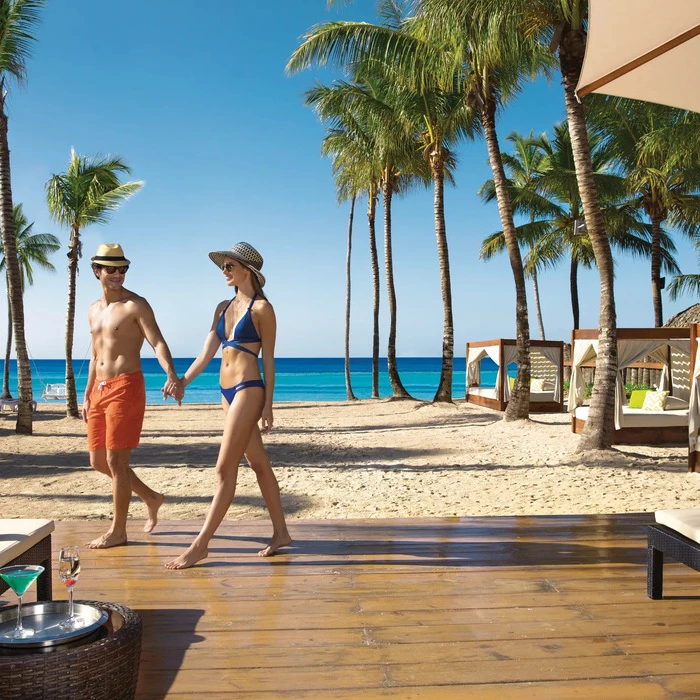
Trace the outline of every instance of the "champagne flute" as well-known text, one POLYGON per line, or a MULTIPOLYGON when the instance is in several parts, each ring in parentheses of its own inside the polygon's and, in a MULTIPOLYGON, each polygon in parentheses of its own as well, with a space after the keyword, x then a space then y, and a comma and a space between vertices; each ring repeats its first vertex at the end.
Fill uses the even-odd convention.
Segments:
POLYGON ((60 623, 59 627, 65 630, 73 630, 82 625, 82 619, 75 615, 73 600, 73 588, 79 577, 80 571, 80 560, 78 546, 67 546, 60 549, 59 556, 59 576, 68 589, 69 597, 69 614, 67 619, 60 623))
POLYGON ((5 633, 4 637, 9 638, 20 639, 32 637, 36 631, 32 628, 24 628, 22 624, 22 598, 28 588, 38 577, 44 570, 44 566, 34 565, 15 565, 1 568, 0 569, 0 576, 17 595, 19 600, 16 627, 12 632, 5 633))

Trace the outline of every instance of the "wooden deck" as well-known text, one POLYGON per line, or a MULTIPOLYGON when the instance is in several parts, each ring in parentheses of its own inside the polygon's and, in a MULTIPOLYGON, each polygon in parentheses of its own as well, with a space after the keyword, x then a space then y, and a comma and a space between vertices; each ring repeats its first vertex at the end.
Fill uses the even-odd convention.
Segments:
MULTIPOLYGON (((199 522, 167 521, 150 537, 138 536, 139 522, 129 523, 133 542, 127 547, 95 552, 83 548, 83 571, 75 597, 117 602, 138 610, 144 621, 144 635, 138 698, 357 698, 498 699, 517 698, 671 698, 700 696, 700 574, 678 564, 666 565, 664 600, 654 602, 646 597, 646 515, 371 520, 291 521, 295 545, 286 554, 265 560, 255 556, 269 529, 265 521, 226 521, 222 527, 206 564, 181 573, 163 570, 162 563, 180 551, 198 529, 199 522)), ((86 542, 104 529, 105 522, 58 522, 53 546, 86 542)), ((54 597, 65 596, 54 571, 54 597)), ((1 601, 13 603, 10 592, 1 601)))

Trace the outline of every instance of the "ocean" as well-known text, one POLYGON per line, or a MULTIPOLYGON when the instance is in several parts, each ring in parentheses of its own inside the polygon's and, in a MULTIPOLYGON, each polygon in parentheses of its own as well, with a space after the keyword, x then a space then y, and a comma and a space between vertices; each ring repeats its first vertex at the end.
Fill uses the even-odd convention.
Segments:
MULTIPOLYGON (((347 398, 345 384, 343 358, 275 358, 276 375, 275 402, 301 401, 343 401, 347 398)), ((396 360, 402 382, 409 393, 417 399, 432 400, 439 382, 441 366, 441 357, 401 357, 396 360)), ((186 390, 184 403, 220 403, 219 376, 220 359, 216 357, 186 390)), ((65 382, 65 360, 31 360, 34 399, 40 402, 44 385, 65 382)), ((351 358, 351 380, 354 393, 358 399, 371 398, 371 358, 351 358)), ((142 364, 146 382, 148 404, 162 403, 161 388, 166 377, 155 358, 143 358, 142 364)), ((455 357, 454 361, 453 380, 453 398, 462 398, 465 394, 465 357, 455 357)), ((88 375, 88 361, 73 360, 79 402, 83 395, 88 375)), ((482 362, 481 379, 484 386, 495 386, 497 366, 486 357, 482 362)), ((386 358, 380 358, 379 392, 381 397, 392 396, 386 366, 386 358)), ((10 384, 12 396, 17 397, 16 360, 10 360, 10 384)), ((177 374, 182 376, 194 358, 175 358, 177 374)), ((0 369, 5 364, 0 359, 0 369)))

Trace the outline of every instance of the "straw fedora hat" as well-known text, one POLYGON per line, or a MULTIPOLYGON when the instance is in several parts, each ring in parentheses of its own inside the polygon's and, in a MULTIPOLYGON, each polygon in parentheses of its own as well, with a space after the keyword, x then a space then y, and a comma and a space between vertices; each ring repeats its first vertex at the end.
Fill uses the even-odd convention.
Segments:
POLYGON ((210 259, 221 269, 224 262, 225 258, 235 259, 249 269, 255 275, 259 282, 262 288, 266 281, 264 276, 260 271, 263 265, 263 259, 259 252, 251 245, 245 242, 238 242, 231 249, 224 251, 214 251, 209 253, 210 259))
POLYGON ((125 258, 123 250, 119 244, 113 243, 105 243, 99 245, 95 256, 90 259, 92 263, 104 266, 117 267, 131 264, 129 260, 125 258))

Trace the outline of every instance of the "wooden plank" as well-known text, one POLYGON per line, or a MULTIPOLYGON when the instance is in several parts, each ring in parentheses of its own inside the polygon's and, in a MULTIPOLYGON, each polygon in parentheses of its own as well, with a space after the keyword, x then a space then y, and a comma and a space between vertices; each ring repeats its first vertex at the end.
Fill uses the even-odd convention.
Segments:
MULTIPOLYGON (((202 566, 179 572, 164 571, 163 564, 190 541, 202 523, 173 521, 160 524, 156 536, 137 535, 138 521, 128 523, 135 540, 130 546, 104 551, 83 550, 84 569, 76 590, 78 598, 115 601, 139 611, 145 626, 138 698, 201 697, 203 687, 211 697, 270 698, 495 698, 659 698, 698 692, 700 675, 695 672, 700 604, 700 575, 679 564, 665 566, 665 592, 675 597, 655 602, 646 597, 646 525, 653 521, 653 513, 597 516, 399 519, 291 522, 296 544, 288 553, 264 561, 255 555, 270 531, 266 521, 225 522, 213 544, 213 556, 202 566)), ((87 541, 104 528, 102 522, 58 523, 53 545, 87 541)), ((55 579, 56 598, 64 596, 59 580, 55 579)), ((5 594, 0 603, 14 602, 5 594)))

